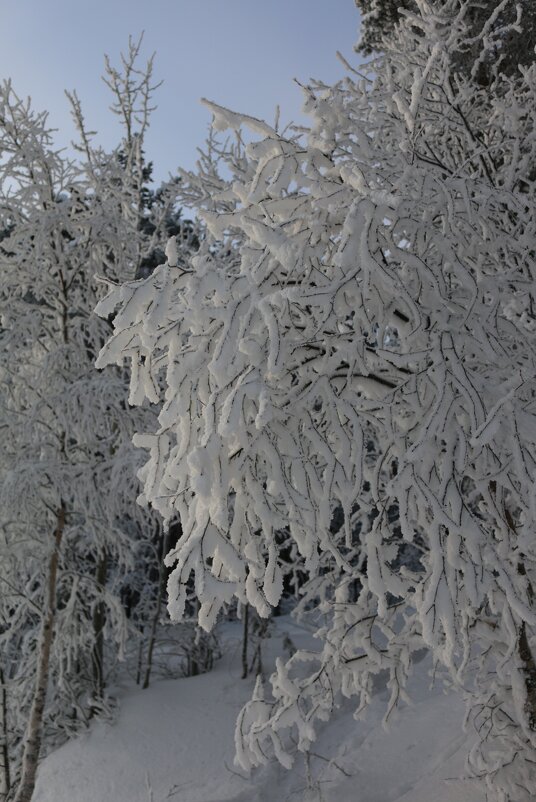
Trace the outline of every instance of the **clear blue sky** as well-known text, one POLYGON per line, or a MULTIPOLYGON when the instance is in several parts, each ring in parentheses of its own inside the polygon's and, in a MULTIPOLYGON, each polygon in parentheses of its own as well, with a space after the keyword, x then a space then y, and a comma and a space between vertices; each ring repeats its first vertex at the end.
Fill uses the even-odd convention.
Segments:
POLYGON ((236 110, 273 121, 276 103, 281 105, 282 121, 300 119, 301 93, 291 79, 319 78, 330 84, 345 73, 335 54, 338 49, 350 60, 358 61, 352 49, 357 37, 358 15, 352 0, 0 0, 0 78, 10 77, 18 94, 31 97, 36 108, 50 111, 50 124, 59 129, 58 144, 67 145, 74 134, 63 89, 77 89, 89 128, 98 130, 100 143, 111 148, 118 142, 118 126, 108 109, 109 95, 101 79, 104 52, 117 64, 119 51, 125 48, 129 33, 136 37, 144 30, 144 54, 156 51, 155 74, 165 82, 156 95, 157 106, 146 148, 148 157, 154 161, 156 177, 163 178, 178 166, 191 167, 196 162, 196 147, 204 141, 211 114, 198 102, 201 95, 236 110))

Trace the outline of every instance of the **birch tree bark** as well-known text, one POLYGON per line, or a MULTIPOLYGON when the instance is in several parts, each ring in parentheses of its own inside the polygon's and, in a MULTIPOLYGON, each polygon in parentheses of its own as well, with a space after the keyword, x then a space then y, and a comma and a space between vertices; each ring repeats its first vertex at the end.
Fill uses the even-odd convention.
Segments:
POLYGON ((30 802, 34 791, 42 738, 42 731, 49 676, 50 655, 54 636, 58 566, 61 543, 65 527, 66 517, 66 510, 63 501, 56 514, 57 518, 57 523, 54 535, 54 547, 50 560, 48 574, 48 586, 46 603, 40 639, 39 653, 36 682, 24 746, 21 776, 14 802, 30 802))

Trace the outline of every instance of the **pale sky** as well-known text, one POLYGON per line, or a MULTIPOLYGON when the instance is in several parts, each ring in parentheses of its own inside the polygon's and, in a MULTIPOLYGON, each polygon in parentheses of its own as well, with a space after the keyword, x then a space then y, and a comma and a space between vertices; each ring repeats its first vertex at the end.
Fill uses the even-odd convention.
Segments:
POLYGON ((98 141, 110 149, 118 143, 118 125, 110 111, 108 91, 101 80, 104 52, 117 64, 119 51, 125 48, 130 34, 137 38, 144 30, 144 55, 156 51, 155 76, 165 82, 156 94, 157 110, 153 116, 146 149, 147 157, 155 163, 155 177, 164 178, 178 166, 192 167, 197 157, 196 148, 204 142, 211 113, 198 102, 202 96, 238 111, 273 121, 275 106, 280 103, 282 121, 300 120, 301 94, 292 78, 305 82, 312 77, 331 83, 344 75, 344 68, 335 55, 338 49, 354 64, 360 60, 353 52, 358 30, 358 16, 353 0, 0 0, 0 78, 11 78, 18 95, 31 95, 35 108, 50 111, 49 124, 58 129, 57 144, 66 146, 74 134, 64 89, 77 89, 89 127, 99 132, 98 141))

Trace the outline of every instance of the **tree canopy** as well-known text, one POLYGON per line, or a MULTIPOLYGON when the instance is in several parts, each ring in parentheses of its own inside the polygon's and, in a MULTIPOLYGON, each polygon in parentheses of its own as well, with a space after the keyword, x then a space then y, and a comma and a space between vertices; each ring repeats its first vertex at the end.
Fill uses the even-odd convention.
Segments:
POLYGON ((490 800, 526 802, 535 782, 536 714, 534 484, 536 476, 534 253, 535 64, 517 70, 489 69, 486 81, 466 79, 496 58, 517 19, 513 2, 496 4, 481 27, 473 27, 471 3, 421 1, 403 15, 395 37, 382 39, 383 53, 332 87, 315 81, 303 90, 311 124, 304 134, 281 133, 265 123, 211 103, 216 131, 230 129, 236 137, 227 148, 210 146, 197 174, 184 175, 184 192, 194 200, 209 232, 196 255, 180 266, 171 258, 146 280, 115 286, 97 308, 102 316, 114 315, 114 334, 98 356, 99 367, 131 359, 131 404, 161 403, 157 429, 136 434, 136 443, 149 450, 141 502, 153 504, 167 523, 179 514, 183 534, 167 556, 170 615, 180 619, 191 574, 200 602, 200 624, 210 629, 220 608, 234 596, 266 616, 280 598, 288 548, 308 577, 299 610, 313 620, 321 646, 319 653, 298 651, 286 664, 279 660, 268 691, 260 680, 236 727, 238 762, 245 768, 264 762, 271 749, 286 766, 292 761, 291 730, 298 734, 298 750, 309 749, 319 722, 331 713, 340 695, 356 697, 358 714, 366 709, 377 673, 389 672, 387 720, 404 698, 413 652, 425 646, 465 695, 476 744, 468 759, 472 773, 486 781, 490 800), (250 128, 254 141, 244 146, 242 128, 250 128))

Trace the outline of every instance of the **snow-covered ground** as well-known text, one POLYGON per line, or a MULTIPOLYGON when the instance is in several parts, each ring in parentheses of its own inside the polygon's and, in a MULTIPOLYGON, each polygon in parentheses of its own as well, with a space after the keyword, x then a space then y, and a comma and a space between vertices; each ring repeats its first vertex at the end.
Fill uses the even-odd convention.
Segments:
MULTIPOLYGON (((244 802, 484 802, 484 794, 471 783, 462 780, 467 740, 461 729, 463 705, 455 695, 445 695, 440 688, 429 689, 429 665, 426 659, 417 665, 410 689, 414 704, 404 708, 387 734, 380 725, 386 696, 380 688, 364 721, 357 722, 352 718, 353 706, 348 702, 323 729, 307 765, 303 757, 299 755, 291 772, 274 763, 246 776, 233 766, 233 737, 236 715, 251 693, 252 682, 240 680, 239 624, 226 626, 223 657, 211 673, 192 678, 161 681, 146 690, 123 689, 117 720, 112 724, 96 722, 91 731, 59 748, 42 763, 34 802, 244 802)), ((286 617, 278 620, 268 648, 268 661, 281 651, 285 631, 299 647, 308 636, 286 617)))

